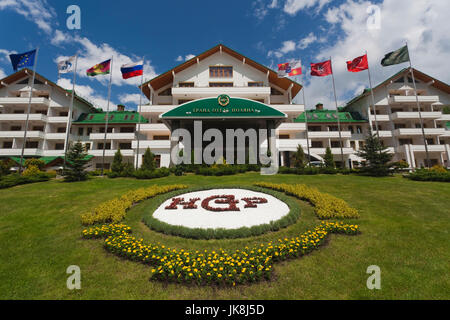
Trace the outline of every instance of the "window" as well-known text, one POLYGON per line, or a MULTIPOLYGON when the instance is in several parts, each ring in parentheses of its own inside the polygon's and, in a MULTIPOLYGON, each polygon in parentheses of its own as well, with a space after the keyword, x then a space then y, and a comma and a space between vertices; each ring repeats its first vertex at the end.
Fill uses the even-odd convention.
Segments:
POLYGON ((38 148, 39 143, 36 141, 27 141, 25 147, 25 148, 36 149, 38 148))
POLYGON ((412 139, 399 139, 399 141, 400 145, 413 144, 413 143, 412 139))
POLYGON ((434 143, 434 139, 432 138, 427 138, 426 140, 428 145, 433 145, 434 143))
POLYGON ((287 134, 280 134, 279 137, 279 139, 290 139, 290 136, 287 134))
POLYGON ((263 87, 264 85, 265 84, 261 81, 259 82, 248 82, 248 87, 263 87))
POLYGON ((64 150, 64 143, 56 143, 55 146, 55 150, 64 150))
POLYGON ((88 127, 87 130, 87 135, 89 135, 93 132, 93 128, 92 127, 88 127))
POLYGON ((233 77, 233 67, 229 66, 212 66, 214 67, 210 67, 210 77, 214 78, 223 77, 233 77))
POLYGON ((161 155, 155 155, 154 160, 157 168, 159 168, 161 165, 161 155))
MULTIPOLYGON (((108 133, 112 133, 113 128, 112 127, 108 127, 107 132, 108 133)), ((105 127, 101 127, 100 129, 100 133, 105 133, 105 127)))
POLYGON ((11 126, 10 129, 10 131, 21 131, 21 126, 11 126))
POLYGON ((340 141, 331 141, 331 147, 334 148, 340 148, 340 141))
POLYGON ((406 125, 404 124, 394 124, 394 128, 397 129, 406 128, 406 125))
MULTIPOLYGON (((111 148, 111 143, 106 143, 105 149, 108 150, 112 149, 111 148)), ((98 143, 98 149, 103 150, 104 144, 102 143, 98 143)))
POLYGON ((13 143, 12 141, 6 141, 4 142, 3 143, 3 148, 8 149, 12 149, 13 143))
POLYGON ((171 89, 172 88, 168 88, 164 90, 159 93, 158 92, 158 96, 172 96, 171 89))
POLYGON ((169 136, 167 135, 155 135, 154 137, 153 135, 153 140, 169 140, 169 136))
POLYGON ((276 89, 272 87, 271 88, 271 95, 283 95, 283 93, 276 89))
POLYGON ((311 131, 312 131, 316 132, 321 131, 321 127, 319 126, 308 126, 308 130, 311 131))
POLYGON ((364 146, 364 141, 360 141, 358 142, 359 146, 359 149, 362 149, 364 146))
POLYGON ((356 145, 355 141, 350 141, 350 145, 352 149, 353 147, 353 150, 356 150, 356 145))
POLYGON ((44 127, 42 126, 33 126, 32 129, 32 131, 44 131, 44 127))
POLYGON ((132 144, 130 143, 119 143, 119 148, 123 150, 132 149, 132 144))
POLYGON ((85 149, 86 151, 90 150, 91 146, 91 143, 85 143, 85 149))
POLYGON ((36 110, 36 114, 48 115, 47 114, 47 110, 36 110))
POLYGON ((67 117, 68 116, 68 112, 66 111, 62 111, 64 112, 59 112, 59 116, 62 117, 67 117))
POLYGON ((14 112, 12 113, 17 114, 24 114, 24 110, 14 110, 14 112))
POLYGON ((121 133, 133 133, 135 130, 135 128, 133 127, 121 127, 120 130, 121 133))
POLYGON ((78 130, 78 135, 81 136, 82 136, 84 132, 84 128, 83 127, 79 127, 78 130))
POLYGON ((334 132, 339 131, 338 128, 338 126, 329 126, 328 128, 330 129, 328 130, 334 132))
POLYGON ((179 87, 194 87, 194 82, 181 82, 177 85, 179 85, 179 87))
POLYGON ((65 133, 66 132, 66 128, 64 127, 60 127, 58 128, 57 129, 57 133, 65 133))
POLYGON ((321 141, 311 141, 311 147, 314 148, 323 148, 323 142, 321 141))
POLYGON ((231 82, 210 82, 209 85, 209 87, 233 87, 233 83, 231 82))
POLYGON ((356 130, 358 134, 360 134, 364 131, 362 131, 362 127, 361 126, 357 126, 357 130, 356 130))

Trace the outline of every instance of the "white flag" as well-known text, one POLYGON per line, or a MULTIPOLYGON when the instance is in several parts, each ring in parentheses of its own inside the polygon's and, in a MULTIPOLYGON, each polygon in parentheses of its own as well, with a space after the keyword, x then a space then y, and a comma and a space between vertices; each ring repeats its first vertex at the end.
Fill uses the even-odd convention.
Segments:
POLYGON ((74 67, 74 62, 76 58, 76 56, 72 56, 65 60, 59 61, 58 64, 58 72, 61 73, 68 73, 72 71, 74 67))

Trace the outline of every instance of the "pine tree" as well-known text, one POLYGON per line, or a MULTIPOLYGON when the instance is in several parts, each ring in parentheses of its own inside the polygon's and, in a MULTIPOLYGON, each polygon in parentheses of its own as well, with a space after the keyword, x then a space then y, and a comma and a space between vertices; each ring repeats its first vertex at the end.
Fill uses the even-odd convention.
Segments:
POLYGON ((145 170, 151 171, 155 170, 156 166, 155 159, 154 160, 155 156, 151 151, 150 148, 147 148, 146 152, 144 154, 143 158, 143 162, 140 169, 145 170))
POLYGON ((120 175, 122 172, 124 168, 123 162, 123 158, 120 149, 120 147, 115 154, 113 160, 111 167, 111 171, 115 173, 120 175))
POLYGON ((387 152, 387 147, 384 147, 379 140, 375 135, 369 137, 365 140, 365 144, 358 153, 358 156, 365 159, 367 162, 366 166, 363 168, 363 172, 373 176, 385 176, 389 174, 391 165, 388 163, 392 160, 392 155, 387 152))
POLYGON ((324 161, 326 169, 327 168, 335 168, 335 164, 332 152, 330 148, 331 147, 327 147, 326 149, 326 153, 324 157, 324 161))
POLYGON ((87 179, 87 175, 86 168, 87 164, 90 160, 86 159, 87 154, 83 146, 80 142, 78 142, 71 146, 67 153, 66 163, 66 167, 63 173, 65 181, 82 181, 87 179))
POLYGON ((293 164, 295 168, 304 168, 305 164, 305 155, 303 149, 301 145, 298 145, 297 150, 294 155, 293 157, 294 159, 294 164, 293 164))

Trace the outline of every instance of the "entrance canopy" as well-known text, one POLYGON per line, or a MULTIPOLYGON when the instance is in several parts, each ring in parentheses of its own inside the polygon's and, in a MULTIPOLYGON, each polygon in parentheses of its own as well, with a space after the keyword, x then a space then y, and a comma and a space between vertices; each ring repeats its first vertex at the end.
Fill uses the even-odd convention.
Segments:
POLYGON ((275 109, 263 103, 252 100, 241 98, 233 98, 226 95, 221 95, 216 98, 208 98, 191 101, 184 104, 161 115, 160 118, 164 120, 187 119, 264 119, 283 119, 288 118, 286 114, 275 109))

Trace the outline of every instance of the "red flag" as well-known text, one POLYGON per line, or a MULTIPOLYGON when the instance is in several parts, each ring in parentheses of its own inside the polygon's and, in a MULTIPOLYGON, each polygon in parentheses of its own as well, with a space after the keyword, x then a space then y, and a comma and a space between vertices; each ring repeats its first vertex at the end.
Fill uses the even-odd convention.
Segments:
POLYGON ((354 59, 351 61, 347 61, 347 68, 349 72, 359 72, 368 69, 368 66, 367 55, 363 55, 354 59))
POLYGON ((332 74, 331 60, 328 60, 323 62, 317 63, 311 63, 311 76, 326 76, 332 74))

